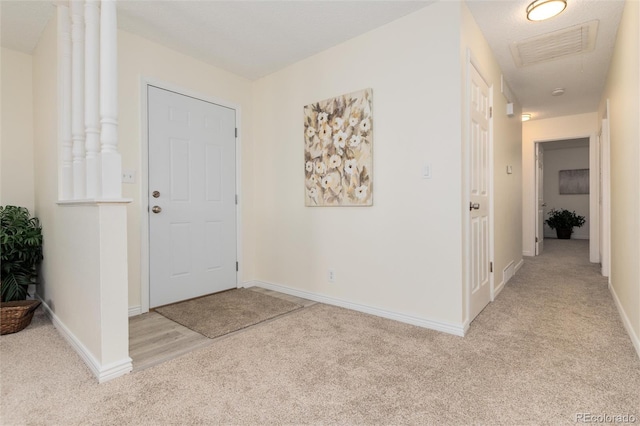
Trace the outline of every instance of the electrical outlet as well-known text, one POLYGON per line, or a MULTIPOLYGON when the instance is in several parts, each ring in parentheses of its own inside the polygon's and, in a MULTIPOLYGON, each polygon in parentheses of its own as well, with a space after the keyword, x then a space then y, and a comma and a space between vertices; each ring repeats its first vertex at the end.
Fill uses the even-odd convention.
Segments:
POLYGON ((328 280, 330 283, 334 283, 336 278, 335 272, 333 269, 329 269, 328 272, 328 280))

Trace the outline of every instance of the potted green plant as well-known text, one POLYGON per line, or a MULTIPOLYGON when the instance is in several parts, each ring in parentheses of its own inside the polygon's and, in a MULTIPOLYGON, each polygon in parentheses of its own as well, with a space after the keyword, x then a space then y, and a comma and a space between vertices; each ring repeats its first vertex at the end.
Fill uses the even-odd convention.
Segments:
POLYGON ((564 209, 552 209, 548 212, 549 218, 544 222, 552 229, 556 229, 557 239, 570 239, 574 227, 582 227, 586 221, 584 216, 577 215, 575 211, 571 211, 564 209))
POLYGON ((42 251, 43 236, 41 226, 38 219, 31 216, 27 208, 14 206, 0 206, 0 292, 2 303, 0 303, 0 334, 12 333, 23 329, 30 323, 35 310, 41 302, 34 300, 25 300, 28 295, 28 285, 37 283, 37 266, 43 258, 42 251))

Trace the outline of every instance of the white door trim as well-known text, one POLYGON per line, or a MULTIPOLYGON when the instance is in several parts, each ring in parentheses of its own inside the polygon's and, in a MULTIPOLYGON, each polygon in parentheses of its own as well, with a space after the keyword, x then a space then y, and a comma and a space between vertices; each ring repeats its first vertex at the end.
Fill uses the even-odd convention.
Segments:
MULTIPOLYGON (((534 238, 535 244, 534 252, 535 256, 541 255, 540 246, 544 244, 544 222, 542 224, 542 229, 539 228, 542 219, 543 222, 545 217, 540 218, 540 193, 544 188, 540 186, 540 177, 539 156, 543 151, 541 143, 535 141, 535 181, 536 203, 535 228, 535 234, 534 238), (539 242, 539 237, 542 237, 543 241, 539 242)), ((542 177, 544 180, 544 160, 543 158, 542 177)))
MULTIPOLYGON (((494 96, 494 86, 487 77, 479 63, 469 48, 467 48, 466 57, 466 64, 464 122, 466 133, 463 142, 462 192, 462 212, 468 212, 470 200, 469 189, 471 184, 469 171, 471 166, 469 153, 471 136, 469 110, 470 112, 470 93, 471 65, 475 68, 488 85, 490 107, 493 108, 494 96)), ((494 252, 495 237, 494 208, 494 124, 493 118, 489 119, 489 137, 490 141, 489 148, 489 196, 490 200, 489 211, 489 259, 493 264, 494 271, 489 274, 490 300, 494 301, 496 294, 494 281, 496 266, 494 252)), ((463 319, 464 329, 468 329, 471 320, 469 316, 471 309, 471 287, 470 264, 471 260, 470 233, 469 221, 467 216, 463 221, 463 250, 464 256, 463 263, 465 271, 464 278, 465 299, 463 319)))
POLYGON ((589 166, 590 170, 589 179, 590 188, 589 201, 589 208, 590 220, 589 235, 590 241, 589 245, 590 249, 590 263, 600 263, 600 210, 599 206, 600 192, 600 153, 598 139, 597 135, 590 135, 589 146, 589 166))
POLYGON ((601 137, 601 169, 602 189, 601 198, 602 202, 601 221, 601 228, 602 232, 600 241, 602 258, 600 259, 601 265, 601 272, 603 276, 610 277, 610 249, 611 245, 610 240, 610 190, 611 186, 610 181, 611 174, 610 151, 609 106, 609 101, 607 98, 605 116, 602 120, 601 137))
POLYGON ((149 272, 150 263, 149 248, 149 218, 148 214, 149 208, 148 198, 149 190, 149 180, 148 176, 149 166, 148 121, 148 112, 147 95, 149 86, 153 86, 197 99, 229 108, 235 111, 238 134, 236 140, 236 193, 238 197, 238 203, 236 207, 236 256, 239 263, 239 269, 236 275, 236 286, 242 281, 242 231, 241 174, 241 141, 242 135, 241 128, 241 106, 233 103, 197 92, 166 82, 152 78, 141 76, 140 83, 141 118, 140 123, 141 140, 140 189, 140 229, 141 233, 140 250, 140 258, 141 278, 140 282, 141 304, 141 313, 149 312, 150 281, 149 272))
MULTIPOLYGON (((534 185, 532 193, 529 196, 533 198, 534 215, 534 221, 532 225, 534 238, 528 244, 532 249, 531 253, 535 256, 535 234, 536 224, 539 219, 538 214, 537 198, 538 184, 535 173, 536 163, 536 151, 538 144, 548 142, 576 139, 589 138, 589 162, 590 171, 597 170, 597 164, 599 153, 597 153, 597 134, 563 134, 556 137, 551 137, 543 139, 534 139, 531 148, 533 151, 532 157, 533 161, 533 177, 534 185)), ((598 177, 597 173, 590 173, 590 185, 589 204, 590 226, 589 230, 590 236, 590 262, 599 263, 599 239, 597 236, 599 232, 599 221, 598 206, 599 188, 598 177)))

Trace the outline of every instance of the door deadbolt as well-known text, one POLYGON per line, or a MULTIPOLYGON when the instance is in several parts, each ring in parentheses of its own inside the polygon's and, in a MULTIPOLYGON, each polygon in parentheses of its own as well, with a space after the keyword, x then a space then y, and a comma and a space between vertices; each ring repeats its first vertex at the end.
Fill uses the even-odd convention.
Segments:
POLYGON ((160 196, 160 192, 158 191, 154 191, 153 190, 152 195, 154 198, 158 198, 160 196))
POLYGON ((163 209, 159 206, 153 206, 152 208, 152 212, 157 214, 161 212, 162 210, 163 209))

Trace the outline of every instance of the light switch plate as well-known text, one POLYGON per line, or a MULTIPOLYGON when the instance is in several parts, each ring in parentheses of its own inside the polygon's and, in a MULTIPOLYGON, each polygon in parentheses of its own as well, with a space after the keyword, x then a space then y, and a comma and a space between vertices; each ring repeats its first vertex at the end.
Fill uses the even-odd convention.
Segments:
POLYGON ((423 165, 422 174, 422 178, 425 179, 431 179, 432 175, 431 168, 431 164, 425 164, 423 165))
POLYGON ((512 174, 513 172, 512 167, 513 166, 509 165, 506 168, 507 175, 508 174, 512 174))

